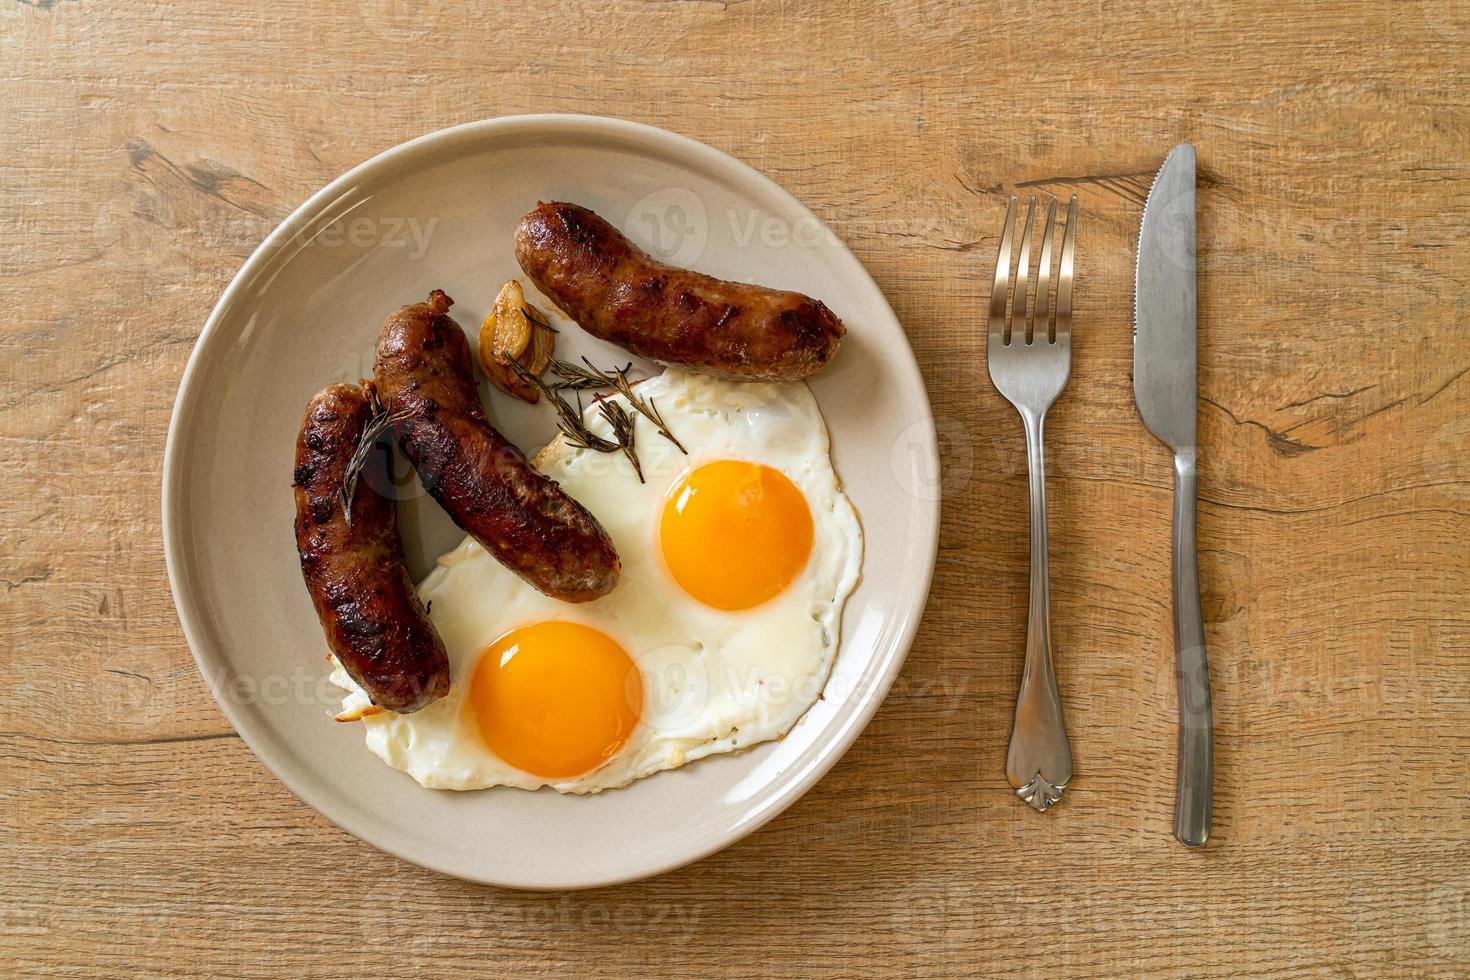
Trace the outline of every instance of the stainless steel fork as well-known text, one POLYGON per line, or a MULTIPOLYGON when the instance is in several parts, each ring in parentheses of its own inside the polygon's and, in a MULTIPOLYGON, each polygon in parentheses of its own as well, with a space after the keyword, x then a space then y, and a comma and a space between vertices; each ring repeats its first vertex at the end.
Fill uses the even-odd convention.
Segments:
POLYGON ((1042 239, 1032 314, 1028 316, 1028 278, 1035 197, 1030 199, 1014 274, 1015 284, 1009 319, 1007 313, 1011 274, 1011 252, 1017 212, 1017 197, 1011 198, 1001 239, 992 290, 988 326, 988 369, 995 388, 1015 406, 1024 424, 1029 474, 1030 576, 1026 654, 1007 759, 1007 778, 1019 797, 1038 811, 1044 811, 1059 800, 1074 771, 1052 664, 1043 439, 1044 415, 1066 385, 1070 371, 1073 272, 1078 208, 1075 194, 1068 208, 1058 270, 1054 313, 1051 303, 1051 260, 1058 202, 1051 198, 1042 239))

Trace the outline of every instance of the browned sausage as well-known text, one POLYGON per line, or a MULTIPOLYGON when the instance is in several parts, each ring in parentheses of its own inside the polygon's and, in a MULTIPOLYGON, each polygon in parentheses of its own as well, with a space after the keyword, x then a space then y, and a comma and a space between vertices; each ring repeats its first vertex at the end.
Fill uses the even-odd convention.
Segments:
POLYGON ((588 601, 610 592, 618 580, 620 561, 610 538, 596 519, 552 480, 535 470, 520 451, 488 424, 475 385, 467 336, 446 312, 453 300, 437 289, 426 302, 403 307, 386 319, 378 339, 375 369, 381 399, 400 420, 394 424, 401 445, 427 491, 441 504, 458 526, 477 539, 500 562, 546 594, 571 602, 588 601))
POLYGON ((693 371, 736 380, 795 380, 815 374, 833 357, 846 328, 823 303, 799 293, 725 281, 659 262, 645 253, 594 212, 571 203, 541 203, 521 219, 515 235, 515 253, 523 270, 542 292, 589 333, 645 357, 693 371))
POLYGON ((347 465, 373 413, 370 382, 365 389, 349 384, 333 384, 314 397, 306 410, 296 448, 294 478, 296 509, 295 532, 302 573, 333 654, 375 705, 399 713, 414 712, 446 694, 451 684, 446 650, 424 611, 404 564, 393 502, 378 494, 365 480, 359 480, 352 498, 350 525, 345 518, 340 497, 347 465))

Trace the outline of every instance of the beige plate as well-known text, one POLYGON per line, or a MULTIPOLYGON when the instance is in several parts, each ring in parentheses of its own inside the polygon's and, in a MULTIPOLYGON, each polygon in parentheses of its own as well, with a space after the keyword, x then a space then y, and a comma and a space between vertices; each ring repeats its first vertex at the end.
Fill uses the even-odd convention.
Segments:
MULTIPOLYGON (((835 763, 871 718, 899 669, 923 611, 935 556, 938 516, 936 443, 928 399, 905 335, 880 291, 853 255, 797 200, 754 170, 705 145, 658 129, 611 119, 565 115, 493 119, 436 132, 383 153, 331 183, 288 218, 244 265, 213 310, 188 364, 174 409, 164 463, 163 516, 168 570, 183 629, 206 681, 244 740, 293 792, 337 825, 388 852, 432 869, 476 881, 525 888, 584 888, 650 876, 700 858, 748 834, 792 803, 835 763), (307 400, 326 383, 369 375, 375 331, 388 311, 443 287, 454 299, 458 322, 475 331, 505 279, 520 275, 511 247, 514 222, 539 199, 575 201, 593 208, 661 257, 714 275, 804 291, 825 300, 850 328, 837 359, 811 384, 831 428, 836 466, 863 519, 866 536, 865 576, 847 606, 839 655, 825 695, 783 741, 704 761, 590 798, 501 790, 461 793, 425 790, 367 752, 359 726, 332 722, 339 692, 328 683, 323 636, 302 583, 294 548, 290 483, 295 435, 307 400)), ((412 570, 417 577, 461 536, 432 501, 409 488, 399 505, 412 570)), ((497 394, 488 401, 493 420, 518 444, 533 449, 552 435, 551 416, 497 394)), ((565 323, 557 355, 588 353, 606 363, 617 353, 565 323)))

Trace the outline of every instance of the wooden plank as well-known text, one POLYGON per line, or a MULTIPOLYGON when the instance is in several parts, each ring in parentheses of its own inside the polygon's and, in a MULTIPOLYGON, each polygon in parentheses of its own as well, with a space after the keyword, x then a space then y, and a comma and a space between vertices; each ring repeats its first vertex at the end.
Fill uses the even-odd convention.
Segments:
POLYGON ((1442 3, 1055 4, 765 0, 414 5, 390 0, 295 5, 32 2, 0 10, 0 300, 13 313, 0 322, 0 647, 0 959, 8 972, 64 975, 597 974, 831 975, 992 974, 1036 966, 1061 975, 1459 975, 1470 955, 1470 291, 1462 247, 1470 211, 1470 8, 1442 3), (573 895, 522 895, 469 886, 387 858, 328 825, 276 783, 232 732, 193 669, 163 576, 158 505, 162 446, 178 378, 209 307, 245 256, 289 209, 340 172, 394 143, 457 121, 532 110, 597 112, 659 124, 724 148, 773 176, 828 220, 870 268, 905 324, 929 385, 946 453, 944 520, 933 598, 896 691, 849 756, 794 809, 730 851, 648 883, 573 895), (1167 575, 1169 460, 1134 419, 1129 381, 1132 242, 1148 183, 1166 148, 1184 138, 1199 146, 1201 185, 1201 560, 1218 706, 1217 839, 1201 854, 1170 843, 1173 720, 1167 575), (978 318, 1008 193, 1078 193, 1083 212, 1074 379, 1049 420, 1055 636, 1079 776, 1063 804, 1043 819, 1010 800, 1002 769, 1025 624, 1025 476, 1019 425, 987 381, 978 318))

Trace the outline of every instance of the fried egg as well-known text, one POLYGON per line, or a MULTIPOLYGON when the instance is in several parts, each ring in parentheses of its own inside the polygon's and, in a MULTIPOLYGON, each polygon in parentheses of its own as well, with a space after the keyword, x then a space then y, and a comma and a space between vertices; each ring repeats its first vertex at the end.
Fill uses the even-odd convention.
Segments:
MULTIPOLYGON (((633 411, 640 474, 625 455, 578 448, 559 436, 537 456, 537 465, 593 513, 611 535, 624 564, 614 591, 589 603, 569 604, 546 596, 506 569, 470 537, 442 557, 418 588, 449 654, 453 686, 447 696, 414 714, 375 713, 361 717, 369 750, 429 788, 468 790, 499 786, 577 793, 599 792, 710 755, 738 750, 785 735, 818 698, 832 669, 844 603, 859 579, 862 556, 861 524, 833 469, 825 424, 807 385, 732 383, 669 369, 635 388, 688 453, 633 411)), ((344 715, 359 716, 370 702, 340 667, 331 679, 345 690, 344 715)), ((594 405, 584 412, 589 430, 611 434, 594 405)))

